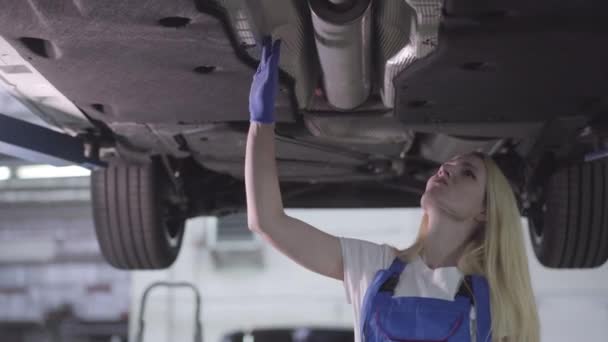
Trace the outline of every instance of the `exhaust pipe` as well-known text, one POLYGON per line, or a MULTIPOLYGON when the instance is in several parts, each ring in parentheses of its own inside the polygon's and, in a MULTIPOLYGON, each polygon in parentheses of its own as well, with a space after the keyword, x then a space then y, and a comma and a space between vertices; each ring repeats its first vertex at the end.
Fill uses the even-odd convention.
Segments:
POLYGON ((325 92, 329 104, 339 110, 353 109, 366 101, 371 91, 371 0, 309 0, 317 50, 320 63, 323 74, 325 92))

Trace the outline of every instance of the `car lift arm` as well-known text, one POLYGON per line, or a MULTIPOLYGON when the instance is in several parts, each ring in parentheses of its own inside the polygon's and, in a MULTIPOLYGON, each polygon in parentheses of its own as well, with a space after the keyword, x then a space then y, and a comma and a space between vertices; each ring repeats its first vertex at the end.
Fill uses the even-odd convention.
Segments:
POLYGON ((69 135, 60 133, 52 130, 4 115, 0 113, 0 153, 30 161, 44 163, 58 166, 62 165, 75 164, 90 169, 94 169, 107 166, 106 164, 95 156, 89 157, 85 155, 85 140, 81 137, 73 137, 69 135))

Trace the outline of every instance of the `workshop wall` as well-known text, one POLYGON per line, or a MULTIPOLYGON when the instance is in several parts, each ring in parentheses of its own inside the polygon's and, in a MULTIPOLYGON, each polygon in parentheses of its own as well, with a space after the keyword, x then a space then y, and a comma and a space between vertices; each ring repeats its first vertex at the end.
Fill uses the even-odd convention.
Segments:
MULTIPOLYGON (((127 325, 126 319, 129 313, 130 273, 113 269, 102 257, 94 233, 90 204, 86 203, 60 204, 12 204, 5 200, 0 207, 0 341, 47 341, 54 335, 64 341, 89 341, 88 338, 126 335, 127 325)), ((15 191, 11 196, 0 196, 0 201, 9 197, 18 198, 15 191)), ((8 191, 2 191, 0 195, 7 195, 8 191)))

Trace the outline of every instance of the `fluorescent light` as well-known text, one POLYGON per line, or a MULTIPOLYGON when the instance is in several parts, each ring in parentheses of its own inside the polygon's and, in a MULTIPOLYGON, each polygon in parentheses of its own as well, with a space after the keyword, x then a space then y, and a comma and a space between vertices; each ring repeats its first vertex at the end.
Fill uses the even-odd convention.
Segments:
POLYGON ((90 176, 90 170, 77 166, 73 166, 57 167, 50 165, 29 165, 27 166, 22 166, 17 169, 17 177, 23 179, 48 178, 73 177, 90 176))
POLYGON ((11 176, 11 172, 10 168, 6 167, 0 167, 0 181, 9 179, 11 176))

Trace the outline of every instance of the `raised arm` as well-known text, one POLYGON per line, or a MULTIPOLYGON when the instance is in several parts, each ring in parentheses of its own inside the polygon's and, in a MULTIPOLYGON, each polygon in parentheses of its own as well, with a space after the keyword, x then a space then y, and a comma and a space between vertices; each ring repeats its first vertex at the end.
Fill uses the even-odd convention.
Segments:
POLYGON ((280 41, 276 41, 271 48, 270 38, 263 41, 263 50, 260 65, 253 80, 250 97, 250 112, 251 120, 247 141, 245 161, 245 178, 248 225, 251 230, 258 233, 276 248, 297 263, 314 272, 340 280, 343 280, 343 267, 341 249, 338 238, 321 231, 306 223, 285 214, 279 186, 275 152, 275 143, 273 110, 278 80, 278 63, 280 51, 280 41))

